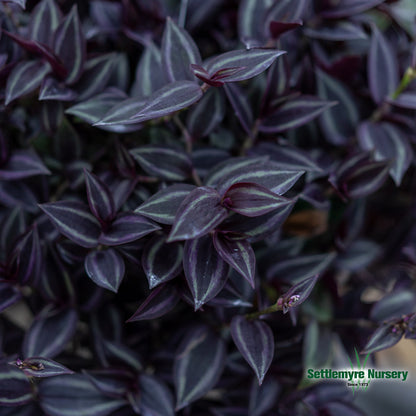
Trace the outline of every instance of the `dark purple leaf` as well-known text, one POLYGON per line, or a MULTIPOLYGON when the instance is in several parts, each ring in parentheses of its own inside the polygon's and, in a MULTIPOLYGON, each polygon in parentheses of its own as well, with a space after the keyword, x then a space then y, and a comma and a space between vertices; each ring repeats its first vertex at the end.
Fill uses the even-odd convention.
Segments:
POLYGON ((253 369, 258 379, 260 385, 261 385, 273 359, 275 346, 273 334, 270 328, 265 322, 257 320, 248 320, 243 316, 235 315, 232 320, 230 328, 233 341, 244 358, 253 369))
POLYGON ((153 42, 149 42, 141 57, 136 70, 136 78, 131 91, 131 95, 136 96, 140 98, 144 98, 149 96, 156 91, 161 88, 166 84, 165 75, 162 65, 162 58, 160 50, 153 42), (143 80, 147 80, 144 83, 143 80))
POLYGON ((201 64, 201 59, 200 54, 196 45, 192 38, 185 30, 180 27, 169 17, 167 19, 162 41, 162 63, 165 69, 169 81, 194 80, 194 77, 189 68, 189 64, 201 64))
POLYGON ((150 175, 163 179, 173 181, 181 181, 186 179, 190 176, 192 168, 191 162, 189 157, 182 149, 173 147, 152 145, 146 145, 130 150, 130 153, 139 164, 144 171, 150 175))
POLYGON ((267 155, 266 157, 242 157, 230 158, 221 162, 215 166, 210 170, 206 176, 205 181, 205 185, 213 187, 216 187, 221 180, 225 176, 231 176, 240 171, 249 171, 255 167, 262 166, 265 164, 268 159, 267 155))
POLYGON ((220 194, 223 194, 231 185, 242 182, 252 182, 262 186, 277 194, 283 194, 291 188, 300 178, 304 172, 302 171, 290 171, 282 170, 279 164, 272 161, 269 161, 252 166, 242 166, 239 168, 232 169, 230 168, 228 172, 224 168, 224 175, 215 186, 220 194))
POLYGON ((226 350, 224 342, 213 333, 206 326, 200 326, 188 331, 187 335, 177 350, 174 365, 174 381, 176 392, 176 410, 180 410, 203 396, 215 386, 221 376, 225 362, 226 354, 226 350))
POLYGON ((292 22, 301 19, 305 10, 309 4, 307 0, 299 0, 295 3, 290 0, 282 0, 273 3, 269 10, 266 22, 266 27, 268 27, 271 21, 288 22, 292 22))
POLYGON ((4 31, 5 34, 20 46, 29 52, 46 60, 50 65, 55 74, 61 79, 67 75, 67 70, 63 65, 59 57, 56 56, 48 47, 43 44, 36 41, 26 39, 10 32, 4 31))
POLYGON ((131 242, 139 239, 161 228, 160 227, 142 216, 134 213, 121 213, 116 218, 109 229, 101 234, 99 238, 99 242, 106 245, 119 245, 131 242))
POLYGON ((403 176, 409 167, 413 157, 413 152, 404 132, 394 125, 389 123, 382 123, 364 122, 360 124, 357 133, 359 143, 362 149, 366 151, 373 151, 374 159, 378 161, 391 160, 390 170, 390 174, 397 186, 400 186, 403 176))
POLYGON ((16 180, 38 175, 50 175, 51 173, 45 166, 39 156, 31 149, 29 150, 15 150, 8 161, 0 170, 0 180, 16 180))
POLYGON ((65 81, 70 85, 78 81, 83 71, 84 67, 86 52, 86 44, 82 28, 81 22, 79 18, 77 6, 75 4, 69 13, 58 28, 55 34, 54 41, 54 50, 56 54, 62 61, 65 67, 68 71, 65 81))
POLYGON ((135 212, 163 224, 173 224, 177 212, 179 207, 187 195, 196 188, 194 185, 184 184, 174 184, 157 192, 153 195, 136 209, 135 212))
POLYGON ((223 205, 229 209, 242 215, 250 217, 255 217, 263 215, 276 210, 294 202, 270 191, 266 188, 255 183, 240 182, 231 186, 225 193, 222 200, 223 205))
POLYGON ((368 78, 369 86, 372 97, 377 104, 379 104, 389 95, 393 93, 398 86, 399 80, 399 75, 398 64, 396 56, 387 40, 376 26, 373 26, 373 33, 368 58, 368 78))
POLYGON ((294 29, 298 28, 298 27, 303 25, 303 23, 300 19, 296 21, 286 22, 272 21, 270 22, 269 27, 270 32, 271 36, 273 39, 277 39, 283 34, 294 29))
POLYGON ((225 90, 227 97, 230 102, 236 116, 240 122, 244 130, 248 135, 252 136, 253 116, 252 110, 247 98, 244 94, 242 89, 238 85, 234 84, 225 85, 225 90))
POLYGON ((58 202, 42 204, 40 207, 45 213, 60 232, 68 238, 83 247, 89 248, 96 247, 98 243, 98 238, 101 232, 101 228, 97 220, 90 212, 85 204, 74 201, 60 201, 58 202))
POLYGON ((331 357, 331 347, 333 343, 333 334, 329 328, 323 324, 319 324, 315 319, 311 319, 306 326, 303 343, 302 359, 304 368, 320 368, 326 366, 331 357))
POLYGON ((30 39, 41 43, 50 47, 52 47, 53 38, 53 34, 60 22, 62 16, 59 8, 53 0, 43 0, 34 8, 29 24, 29 37, 30 39))
POLYGON ((18 64, 13 70, 7 80, 5 102, 6 106, 12 101, 35 90, 41 83, 43 79, 50 70, 51 69, 48 63, 39 61, 26 61, 18 64))
POLYGON ((350 246, 342 253, 337 257, 336 262, 337 269, 352 271, 354 272, 360 270, 364 269, 377 259, 381 253, 381 247, 377 244, 372 241, 363 239, 357 239, 356 241, 352 242, 350 246))
POLYGON ((105 397, 101 392, 100 393, 85 375, 76 374, 69 376, 62 376, 46 379, 39 384, 39 394, 40 404, 44 412, 50 416, 69 416, 82 414, 84 416, 106 416, 126 404, 125 400, 105 397))
POLYGON ((98 251, 93 251, 88 254, 85 260, 85 269, 89 277, 99 286, 117 293, 119 287, 124 276, 125 270, 125 265, 123 259, 119 253, 113 249, 110 249, 98 251))
MULTIPOLYGON (((206 148, 202 148, 192 151, 192 162, 195 169, 200 177, 204 178, 211 169, 215 165, 226 160, 230 157, 229 153, 225 150, 214 148, 206 148)), ((224 138, 219 131, 218 138, 220 141, 224 138)))
POLYGON ((318 275, 313 276, 303 280, 291 287, 285 294, 281 296, 277 302, 277 304, 282 306, 283 314, 288 313, 289 309, 295 306, 298 306, 302 303, 308 298, 318 279, 318 275))
POLYGON ((22 370, 26 376, 30 377, 43 378, 50 377, 67 374, 71 374, 75 373, 61 364, 55 361, 41 357, 31 357, 24 360, 17 359, 13 364, 22 370))
POLYGON ((199 309, 207 302, 215 297, 225 285, 227 278, 229 269, 227 263, 222 260, 215 249, 210 234, 197 239, 186 241, 184 249, 183 266, 186 279, 194 300, 195 311, 199 309))
POLYGON ((147 416, 147 415, 152 416, 152 415, 159 416, 174 416, 175 413, 174 408, 174 400, 173 395, 167 386, 160 380, 154 376, 142 374, 139 377, 140 400, 139 405, 142 415, 147 416))
POLYGON ((21 406, 33 400, 33 394, 31 385, 28 379, 23 372, 6 363, 2 363, 0 366, 0 372, 1 376, 0 381, 0 405, 5 407, 14 406, 21 406))
POLYGON ((209 187, 198 187, 188 194, 179 207, 170 233, 168 238, 168 242, 191 239, 200 237, 208 233, 223 221, 227 217, 228 213, 227 209, 221 205, 221 197, 215 190, 209 187))
POLYGON ((183 248, 181 244, 175 243, 166 244, 166 239, 163 237, 155 236, 148 242, 144 248, 142 256, 142 266, 147 278, 149 284, 149 288, 152 289, 158 285, 174 278, 182 271, 182 260, 183 248))
POLYGON ((33 192, 33 188, 29 187, 27 184, 22 181, 12 180, 14 181, 0 181, 0 199, 3 206, 12 208, 14 207, 18 207, 23 210, 30 213, 37 213, 39 210, 37 204, 37 197, 33 192))
MULTIPOLYGON (((126 95, 122 92, 118 90, 112 89, 97 95, 85 101, 72 106, 65 111, 65 113, 73 115, 90 124, 96 123, 104 117, 108 113, 110 109, 115 109, 118 105, 118 104, 126 102, 126 95)), ((129 128, 125 126, 119 126, 115 123, 108 123, 108 125, 104 124, 99 128, 107 129, 111 131, 111 127, 119 128, 121 132, 129 128)), ((135 113, 136 109, 134 109, 127 117, 129 118, 131 115, 135 113)), ((127 100, 131 102, 131 99, 127 100)))
POLYGON ((86 170, 84 170, 87 192, 89 206, 92 212, 95 216, 99 220, 104 223, 110 221, 114 218, 115 214, 115 208, 114 201, 109 189, 99 178, 86 170))
POLYGON ((319 97, 325 100, 338 103, 339 104, 324 111, 320 118, 320 123, 324 134, 328 142, 335 145, 341 145, 345 144, 350 136, 354 134, 355 128, 359 121, 359 115, 357 106, 350 91, 339 81, 320 70, 317 70, 317 89, 319 97))
POLYGON ((220 124, 224 117, 225 113, 225 103, 223 95, 218 89, 210 89, 201 99, 188 113, 187 120, 187 124, 189 132, 194 139, 207 136, 220 124))
POLYGON ((130 118, 130 122, 140 123, 152 119, 163 117, 188 107, 196 102, 202 97, 203 93, 200 87, 196 82, 188 81, 176 81, 166 85, 152 94, 145 103, 145 105, 130 118))
POLYGON ((128 392, 130 386, 133 381, 130 372, 117 369, 104 369, 102 370, 96 370, 90 371, 82 370, 83 373, 97 390, 107 396, 117 398, 122 398, 126 396, 128 392))
POLYGON ((269 213, 258 217, 245 217, 239 214, 235 214, 231 216, 220 225, 220 231, 227 232, 234 234, 239 234, 245 238, 249 237, 253 241, 258 241, 279 230, 283 223, 292 211, 295 201, 290 201, 288 204, 275 211, 269 213))
POLYGON ((314 160, 311 154, 305 151, 300 148, 289 145, 283 145, 264 142, 258 145, 250 151, 256 156, 269 156, 271 160, 278 163, 281 168, 285 170, 291 170, 313 172, 323 172, 323 171, 314 160))
POLYGON ((268 10, 270 6, 270 2, 266 0, 242 0, 238 9, 238 32, 240 40, 252 39, 262 43, 268 40, 265 34, 265 25, 264 25, 268 10))
POLYGON ((377 329, 370 337, 362 352, 363 353, 367 354, 371 353, 392 347, 399 342, 403 335, 404 331, 401 327, 397 327, 393 324, 384 324, 377 328, 377 329))
POLYGON ((11 285, 5 282, 0 282, 0 312, 1 312, 6 309, 10 306, 16 303, 21 299, 22 295, 20 291, 18 289, 11 285))
POLYGON ((334 26, 323 27, 319 27, 319 29, 309 28, 304 28, 304 33, 311 38, 324 40, 335 41, 362 40, 367 39, 367 36, 363 29, 358 25, 352 22, 343 21, 334 26))
POLYGON ((271 133, 278 133, 299 127, 309 122, 331 107, 337 104, 336 103, 320 99, 317 97, 304 95, 287 101, 272 113, 264 118, 259 125, 259 131, 270 134, 271 133))
POLYGON ((227 236, 221 233, 215 233, 213 237, 213 241, 215 248, 222 259, 232 267, 250 283, 251 287, 255 286, 254 280, 255 276, 256 262, 255 254, 249 242, 245 240, 234 240, 227 238, 227 236))
POLYGON ((85 68, 81 77, 74 87, 79 93, 78 100, 81 101, 88 99, 96 94, 101 93, 108 82, 119 58, 117 54, 111 53, 90 59, 85 62, 85 68))
POLYGON ((212 306, 217 306, 229 308, 244 307, 252 307, 253 305, 252 303, 244 299, 242 294, 235 289, 227 281, 227 283, 217 296, 207 303, 207 305, 212 306))
POLYGON ((24 9, 26 8, 26 0, 2 0, 2 2, 6 2, 7 4, 7 2, 12 3, 18 5, 24 9))
POLYGON ((262 385, 260 387, 257 382, 253 382, 250 393, 249 408, 249 412, 248 416, 261 416, 265 414, 272 409, 276 402, 280 392, 281 388, 277 381, 271 378, 266 378, 262 385))
POLYGON ((381 187, 389 174, 390 164, 383 161, 381 162, 369 162, 361 166, 357 166, 347 177, 343 185, 347 197, 354 199, 364 197, 373 193, 381 187))
POLYGON ((38 357, 52 358, 60 353, 64 349, 75 333, 78 316, 76 311, 70 308, 58 310, 52 310, 47 306, 35 319, 25 336, 23 344, 23 355, 26 357, 38 357))
POLYGON ((37 282, 41 272, 43 260, 38 230, 35 226, 27 232, 24 237, 20 240, 15 248, 16 258, 16 277, 21 285, 25 285, 29 282, 37 282))
POLYGON ((370 313, 370 318, 381 323, 390 319, 397 318, 415 312, 416 296, 412 291, 403 289, 401 290, 396 290, 390 293, 374 304, 370 313))
POLYGON ((320 274, 327 269, 336 256, 335 252, 327 254, 321 254, 300 256, 282 260, 276 262, 267 270, 266 277, 271 280, 277 279, 280 281, 290 282, 291 284, 295 284, 316 275, 320 274))
POLYGON ((110 341, 104 340, 104 346, 105 352, 110 362, 118 365, 126 366, 130 369, 134 369, 136 371, 143 371, 143 365, 140 357, 137 352, 131 349, 123 344, 119 342, 114 341, 110 341))
POLYGON ((151 293, 128 321, 126 322, 132 322, 136 321, 145 320, 155 319, 160 317, 166 314, 172 310, 176 305, 179 300, 178 294, 175 289, 168 285, 163 284, 152 291, 151 293))
POLYGON ((239 67, 243 69, 224 79, 224 82, 231 82, 242 81, 253 77, 264 71, 280 56, 285 53, 285 51, 261 49, 252 49, 250 50, 236 50, 227 52, 210 59, 206 66, 207 71, 211 76, 220 70, 227 68, 235 68, 239 67))
POLYGON ((384 1, 382 0, 340 0, 333 4, 333 7, 321 13, 322 16, 326 18, 336 19, 350 16, 361 13, 374 7, 375 7, 384 1))
POLYGON ((77 93, 52 77, 47 77, 43 79, 41 87, 40 86, 39 99, 41 101, 72 101, 77 97, 77 93))

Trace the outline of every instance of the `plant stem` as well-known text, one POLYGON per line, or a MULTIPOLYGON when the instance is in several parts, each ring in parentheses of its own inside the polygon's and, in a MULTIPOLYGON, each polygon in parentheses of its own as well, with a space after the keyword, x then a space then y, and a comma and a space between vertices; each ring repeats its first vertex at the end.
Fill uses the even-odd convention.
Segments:
POLYGON ((246 315, 246 318, 250 320, 253 320, 258 318, 263 315, 273 313, 282 310, 282 306, 278 305, 277 302, 272 305, 260 311, 254 312, 246 315))
POLYGON ((399 84, 399 85, 394 92, 391 97, 393 99, 397 99, 399 95, 403 92, 414 79, 416 79, 416 69, 412 68, 413 67, 408 67, 399 84))

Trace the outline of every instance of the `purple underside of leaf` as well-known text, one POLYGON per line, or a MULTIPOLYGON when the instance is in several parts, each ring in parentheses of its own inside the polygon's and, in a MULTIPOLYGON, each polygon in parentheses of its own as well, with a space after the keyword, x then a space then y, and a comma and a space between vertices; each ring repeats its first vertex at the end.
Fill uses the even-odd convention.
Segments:
POLYGON ((112 291, 116 293, 117 292, 125 273, 125 265, 121 256, 113 249, 107 249, 109 250, 93 251, 88 254, 85 260, 85 269, 89 277, 99 286, 112 291))
POLYGON ((33 400, 33 393, 28 379, 24 373, 9 364, 4 363, 0 365, 0 372, 1 376, 0 381, 0 405, 5 407, 14 406, 21 406, 33 400))
POLYGON ((269 25, 269 29, 272 36, 275 39, 279 38, 281 35, 298 27, 303 25, 303 22, 300 20, 296 21, 290 22, 285 22, 271 21, 269 25))
POLYGON ((187 195, 196 188, 194 185, 184 184, 174 184, 157 192, 153 195, 136 209, 135 212, 149 218, 162 224, 173 224, 177 212, 179 207, 187 195))
POLYGON ((224 342, 204 326, 200 326, 189 331, 186 337, 180 345, 176 354, 174 365, 174 381, 176 393, 176 412, 203 396, 214 387, 221 375, 224 367, 226 354, 224 342))
POLYGON ((190 158, 182 149, 173 147, 163 146, 156 146, 148 145, 133 149, 129 152, 139 164, 143 170, 150 175, 173 181, 181 181, 186 179, 191 175, 192 166, 190 158))
POLYGON ((402 92, 397 98, 393 99, 388 99, 387 101, 392 104, 396 106, 409 109, 416 110, 416 92, 410 91, 412 92, 402 92))
POLYGON ((174 81, 153 93, 148 99, 142 109, 131 117, 131 122, 140 123, 151 119, 163 117, 188 107, 196 102, 202 97, 203 93, 200 87, 196 82, 190 81, 174 81))
POLYGON ((231 334, 234 342, 240 352, 244 358, 253 369, 258 379, 260 385, 261 385, 273 359, 274 353, 274 339, 273 334, 269 326, 264 322, 256 320, 251 322, 243 316, 236 315, 231 322, 231 334))
POLYGON ((229 239, 224 235, 220 233, 215 233, 213 239, 214 246, 221 258, 226 262, 248 281, 250 285, 254 288, 254 283, 256 264, 256 260, 254 252, 250 244, 247 240, 233 240, 229 239))
POLYGON ((221 205, 221 197, 214 189, 207 187, 198 187, 189 193, 180 206, 168 238, 168 242, 192 239, 202 236, 212 230, 218 225, 228 216, 228 210, 221 205))
POLYGON ((166 244, 165 237, 156 236, 145 245, 142 256, 142 266, 147 278, 149 284, 149 288, 152 289, 158 285, 174 278, 182 271, 182 257, 183 249, 181 244, 177 243, 166 244))
POLYGON ((160 229, 160 227, 146 218, 138 214, 132 213, 121 213, 116 217, 108 231, 102 233, 99 237, 99 242, 103 244, 112 246, 115 245, 119 245, 131 242, 139 239, 155 231, 160 229))
POLYGON ((39 206, 45 213, 60 232, 68 238, 83 247, 90 248, 95 247, 98 243, 98 238, 101 232, 101 228, 97 220, 90 212, 85 204, 74 201, 59 201, 59 202, 43 204, 39 206))
POLYGON ((131 322, 143 320, 149 320, 158 318, 170 312, 175 307, 179 300, 176 290, 169 285, 163 284, 153 290, 142 304, 127 322, 131 322))
POLYGON ((285 51, 258 49, 253 49, 249 50, 238 50, 227 52, 210 59, 206 66, 207 72, 212 75, 221 69, 230 68, 241 68, 241 70, 232 75, 231 75, 224 79, 225 82, 233 82, 245 80, 255 76, 266 70, 275 60, 277 58, 286 52, 285 51))
POLYGON ((305 95, 286 102, 270 115, 263 119, 259 126, 259 131, 266 133, 279 133, 291 129, 299 127, 309 122, 331 107, 337 104, 336 102, 331 102, 314 97, 305 95))
POLYGON ((266 214, 293 202, 288 199, 280 196, 270 191, 266 188, 255 183, 241 182, 233 185, 226 191, 223 197, 224 204, 231 210, 245 216, 254 217, 266 214))

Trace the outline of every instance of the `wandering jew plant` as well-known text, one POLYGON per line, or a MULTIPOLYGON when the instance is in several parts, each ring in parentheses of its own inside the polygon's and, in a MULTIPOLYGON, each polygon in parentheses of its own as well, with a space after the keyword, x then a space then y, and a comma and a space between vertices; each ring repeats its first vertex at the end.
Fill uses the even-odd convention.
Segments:
POLYGON ((364 415, 345 385, 325 382, 310 385, 304 369, 341 364, 357 349, 374 363, 377 351, 393 346, 403 338, 416 339, 416 255, 415 196, 416 86, 415 9, 407 0, 168 0, 138 1, 0 0, 0 415, 13 416, 132 416, 187 416, 364 415))

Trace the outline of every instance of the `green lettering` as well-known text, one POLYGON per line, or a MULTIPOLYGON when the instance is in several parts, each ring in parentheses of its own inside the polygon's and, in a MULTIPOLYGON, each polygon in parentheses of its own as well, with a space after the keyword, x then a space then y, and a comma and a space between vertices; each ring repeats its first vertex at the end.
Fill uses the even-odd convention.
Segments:
POLYGON ((307 370, 308 376, 306 377, 310 378, 313 378, 314 377, 313 374, 313 369, 309 369, 307 370))

